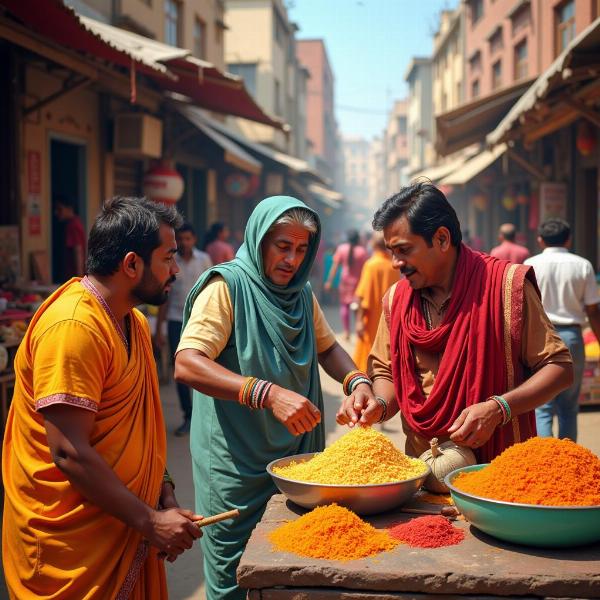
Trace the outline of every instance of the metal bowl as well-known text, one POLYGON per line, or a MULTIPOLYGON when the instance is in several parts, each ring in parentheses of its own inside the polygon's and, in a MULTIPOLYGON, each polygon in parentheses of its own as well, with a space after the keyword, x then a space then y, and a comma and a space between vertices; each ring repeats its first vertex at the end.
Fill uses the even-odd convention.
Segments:
POLYGON ((425 470, 423 474, 403 481, 380 484, 350 485, 335 485, 298 481, 282 477, 273 472, 273 468, 284 467, 293 461, 297 463, 309 460, 317 453, 305 453, 275 460, 268 464, 267 469, 278 489, 291 501, 303 507, 311 509, 318 506, 336 503, 349 509, 358 514, 366 515, 384 512, 401 505, 409 500, 419 489, 430 472, 429 466, 423 463, 425 470))
POLYGON ((459 468, 448 474, 445 479, 455 505, 471 524, 482 531, 504 541, 530 546, 543 547, 571 547, 600 541, 600 506, 581 507, 577 506, 562 507, 514 503, 489 499, 473 495, 456 488, 453 484, 454 479, 461 473, 476 471, 488 465, 484 464, 459 468))

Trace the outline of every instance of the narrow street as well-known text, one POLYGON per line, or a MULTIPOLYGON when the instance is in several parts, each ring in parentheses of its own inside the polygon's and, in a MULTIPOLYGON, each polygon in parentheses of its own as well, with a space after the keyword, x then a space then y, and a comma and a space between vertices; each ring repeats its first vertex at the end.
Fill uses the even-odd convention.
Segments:
MULTIPOLYGON (((171 432, 180 424, 180 416, 174 384, 163 385, 161 390, 165 415, 168 431, 168 456, 169 470, 175 480, 177 497, 182 506, 193 508, 194 496, 191 469, 191 458, 189 452, 189 438, 176 438, 171 432)), ((198 543, 194 548, 186 553, 173 564, 167 563, 168 584, 171 600, 202 600, 204 596, 202 565, 202 554, 198 543)), ((335 415, 341 396, 341 386, 322 372, 325 407, 325 420, 328 445, 347 430, 335 424, 335 415)), ((594 408, 581 413, 579 420, 579 443, 600 455, 600 438, 597 433, 600 429, 600 408, 594 408)), ((399 448, 404 449, 404 437, 398 419, 393 419, 385 428, 385 432, 399 448)), ((341 331, 337 307, 324 307, 327 319, 337 333, 341 331)), ((351 351, 353 345, 342 341, 347 350, 351 351)))

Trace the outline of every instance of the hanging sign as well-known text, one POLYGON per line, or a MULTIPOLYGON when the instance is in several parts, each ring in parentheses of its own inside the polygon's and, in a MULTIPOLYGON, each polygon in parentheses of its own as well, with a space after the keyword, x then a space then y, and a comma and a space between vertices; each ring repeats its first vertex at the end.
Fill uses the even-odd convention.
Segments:
POLYGON ((41 188, 41 155, 39 151, 31 150, 27 152, 27 195, 26 206, 27 230, 29 235, 36 236, 41 234, 41 202, 40 198, 41 188))
POLYGON ((551 217, 558 217, 566 220, 567 212, 567 186, 563 183, 545 182, 540 184, 539 201, 539 218, 541 222, 551 217))

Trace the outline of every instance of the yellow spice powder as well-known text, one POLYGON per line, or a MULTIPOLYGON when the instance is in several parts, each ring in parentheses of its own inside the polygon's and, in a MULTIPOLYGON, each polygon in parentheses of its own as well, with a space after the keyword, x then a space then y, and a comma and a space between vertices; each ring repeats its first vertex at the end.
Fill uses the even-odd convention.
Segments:
POLYGON ((325 484, 358 485, 387 483, 409 479, 426 473, 427 467, 423 461, 409 457, 397 449, 388 437, 372 428, 355 427, 322 452, 305 462, 293 462, 286 466, 273 469, 276 474, 292 480, 325 484))
POLYGON ((395 540, 386 532, 379 531, 361 519, 353 512, 336 504, 316 508, 297 519, 280 526, 268 535, 276 549, 314 558, 345 561, 362 558, 393 549, 399 542, 395 540))

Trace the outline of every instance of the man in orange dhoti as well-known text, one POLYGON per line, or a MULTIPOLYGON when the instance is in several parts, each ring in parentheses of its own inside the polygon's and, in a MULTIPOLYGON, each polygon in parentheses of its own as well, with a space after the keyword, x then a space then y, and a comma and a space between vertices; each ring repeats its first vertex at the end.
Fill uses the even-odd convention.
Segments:
POLYGON ((367 360, 377 333, 378 327, 382 312, 382 300, 385 293, 399 278, 399 274, 392 264, 391 254, 387 250, 382 232, 375 232, 371 241, 373 252, 372 257, 368 259, 364 265, 355 294, 358 304, 358 311, 356 317, 356 326, 357 340, 353 360, 361 371, 367 371, 367 360))
POLYGON ((90 232, 87 277, 70 279, 37 310, 15 359, 16 387, 4 437, 2 467, 5 490, 2 541, 4 570, 11 599, 161 599, 167 597, 162 555, 173 560, 200 536, 193 513, 179 508, 166 472, 166 440, 149 328, 142 314, 133 307, 142 302, 159 304, 165 301, 178 269, 174 256, 176 249, 174 228, 181 224, 177 211, 144 200, 117 198, 106 203, 90 232))

